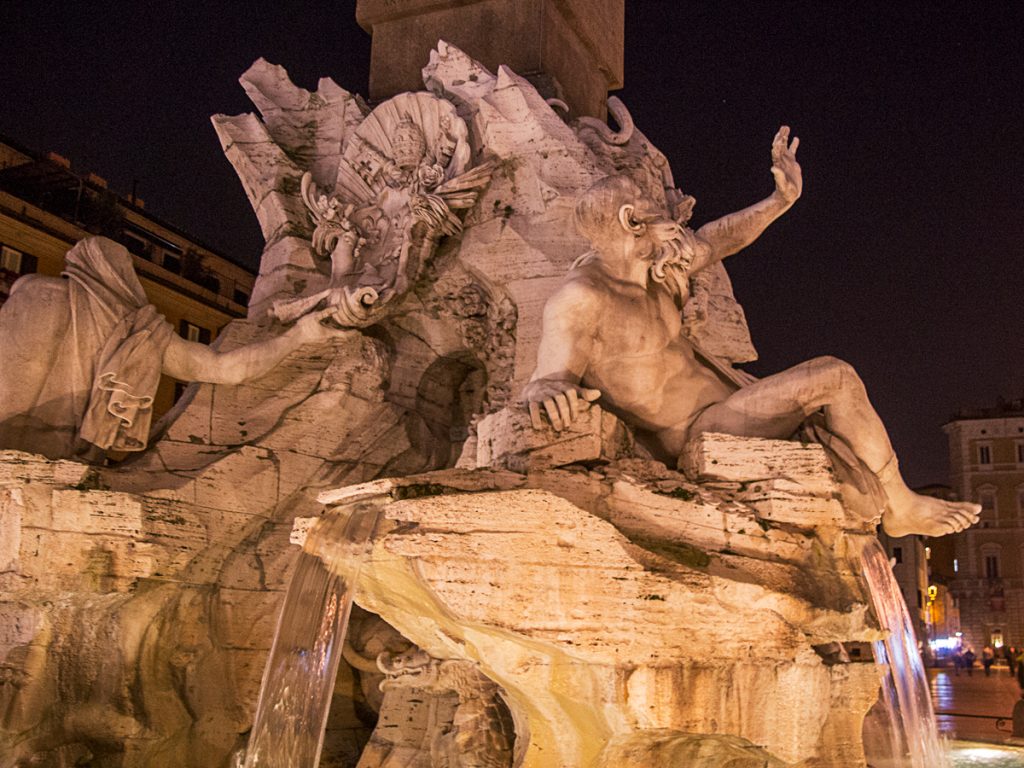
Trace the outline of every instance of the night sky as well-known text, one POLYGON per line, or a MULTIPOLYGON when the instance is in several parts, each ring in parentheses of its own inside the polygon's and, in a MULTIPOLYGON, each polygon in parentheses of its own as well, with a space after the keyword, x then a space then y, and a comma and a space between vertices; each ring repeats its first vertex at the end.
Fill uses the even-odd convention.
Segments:
MULTIPOLYGON (((947 457, 941 426, 956 409, 1024 396, 1021 305, 1024 293, 1024 12, 1020 3, 746 3, 627 0, 625 100, 638 126, 671 160, 677 185, 697 198, 695 226, 756 201, 771 191, 769 146, 777 126, 786 122, 801 139, 798 155, 804 170, 804 197, 753 246, 726 262, 762 358, 749 369, 762 376, 816 355, 835 354, 856 366, 890 431, 911 485, 947 481, 947 457)), ((236 79, 259 56, 286 67, 297 84, 313 90, 322 75, 355 92, 366 93, 370 39, 354 22, 354 1, 283 3, 48 2, 7 0, 0 4, 0 132, 33 149, 66 155, 76 171, 97 173, 126 195, 134 181, 149 210, 238 259, 255 265, 262 243, 255 218, 209 124, 210 114, 253 111, 236 79)))

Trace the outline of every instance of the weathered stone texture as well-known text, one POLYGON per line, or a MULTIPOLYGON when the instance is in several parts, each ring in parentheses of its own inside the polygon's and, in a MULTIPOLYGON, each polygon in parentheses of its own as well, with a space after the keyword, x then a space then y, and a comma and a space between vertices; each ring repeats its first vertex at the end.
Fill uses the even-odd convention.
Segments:
MULTIPOLYGON (((788 763, 819 760, 815 765, 848 766, 864 759, 851 735, 877 695, 877 673, 871 665, 828 666, 812 647, 833 642, 862 642, 879 637, 866 607, 867 599, 848 554, 853 540, 865 534, 859 518, 836 515, 806 526, 799 515, 833 485, 823 465, 775 462, 788 449, 762 440, 711 441, 706 461, 721 464, 731 480, 698 486, 654 461, 620 460, 595 469, 545 469, 521 475, 473 470, 449 471, 376 482, 320 495, 327 505, 381 504, 387 522, 368 555, 317 533, 307 538, 308 520, 293 534, 343 574, 362 562, 357 600, 435 657, 471 660, 505 689, 513 710, 528 726, 530 740, 525 765, 585 765, 633 734, 731 733, 788 763), (778 520, 767 520, 755 504, 743 500, 745 484, 783 480, 784 473, 797 493, 776 492, 772 499, 778 520), (743 479, 734 461, 744 455, 764 456, 751 476, 743 479)), ((498 414, 500 424, 515 443, 514 416, 498 414)), ((819 455, 794 443, 790 449, 819 455)))

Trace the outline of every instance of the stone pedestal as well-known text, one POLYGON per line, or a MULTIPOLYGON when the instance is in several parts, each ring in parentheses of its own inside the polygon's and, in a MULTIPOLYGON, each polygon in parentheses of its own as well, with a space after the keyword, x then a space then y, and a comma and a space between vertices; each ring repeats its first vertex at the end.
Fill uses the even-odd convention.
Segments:
POLYGON ((623 87, 624 0, 358 0, 356 14, 360 25, 373 34, 369 97, 376 102, 399 93, 421 89, 421 68, 439 39, 455 45, 493 71, 503 64, 532 81, 545 96, 564 98, 575 114, 604 118, 608 91, 623 87))
MULTIPOLYGON (((356 602, 382 618, 434 658, 471 662, 502 689, 515 720, 523 766, 702 765, 790 765, 843 768, 865 764, 859 735, 864 715, 877 698, 879 677, 874 663, 853 663, 828 649, 879 638, 858 573, 858 546, 872 534, 836 500, 836 486, 817 446, 708 436, 694 457, 699 466, 722 467, 723 476, 698 484, 652 460, 620 459, 588 467, 450 470, 368 483, 321 494, 328 518, 306 538, 307 522, 293 537, 338 572, 350 576, 359 571, 356 602), (322 534, 331 517, 376 504, 384 518, 368 554, 322 534), (762 456, 747 477, 738 470, 742 456, 762 456), (802 463, 774 461, 789 451, 801 452, 802 463)), ((508 445, 518 442, 512 418, 505 417, 508 445)), ((493 453, 499 464, 516 450, 493 453)))

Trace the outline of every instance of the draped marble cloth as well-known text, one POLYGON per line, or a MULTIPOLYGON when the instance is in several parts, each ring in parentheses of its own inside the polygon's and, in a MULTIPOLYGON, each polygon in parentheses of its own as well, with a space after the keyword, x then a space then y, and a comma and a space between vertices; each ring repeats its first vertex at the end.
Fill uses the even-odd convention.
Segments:
POLYGON ((148 302, 126 249, 109 239, 96 237, 80 241, 67 253, 64 279, 31 275, 16 282, 9 301, 0 309, 0 447, 42 453, 51 458, 69 457, 82 452, 86 443, 123 452, 145 449, 151 422, 153 401, 161 370, 163 355, 173 333, 172 327, 148 302))

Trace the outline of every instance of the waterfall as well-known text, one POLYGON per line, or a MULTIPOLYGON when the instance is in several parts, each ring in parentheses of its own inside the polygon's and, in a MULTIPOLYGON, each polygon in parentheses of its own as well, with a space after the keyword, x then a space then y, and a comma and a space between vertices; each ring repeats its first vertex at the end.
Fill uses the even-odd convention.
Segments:
POLYGON ((241 768, 316 768, 319 762, 335 679, 350 615, 354 590, 366 544, 373 536, 380 514, 378 509, 365 504, 346 511, 334 511, 319 520, 309 534, 309 540, 330 540, 334 546, 357 545, 348 547, 353 559, 353 575, 349 578, 330 572, 320 559, 304 551, 300 555, 280 613, 275 635, 262 680, 256 713, 241 768))
POLYGON ((894 768, 950 768, 951 764, 945 746, 939 737, 924 667, 919 653, 910 615, 892 571, 887 555, 877 539, 872 537, 865 542, 861 554, 862 570, 869 588, 875 613, 882 628, 889 631, 886 639, 873 642, 875 659, 882 673, 882 700, 889 720, 891 764, 894 768))

